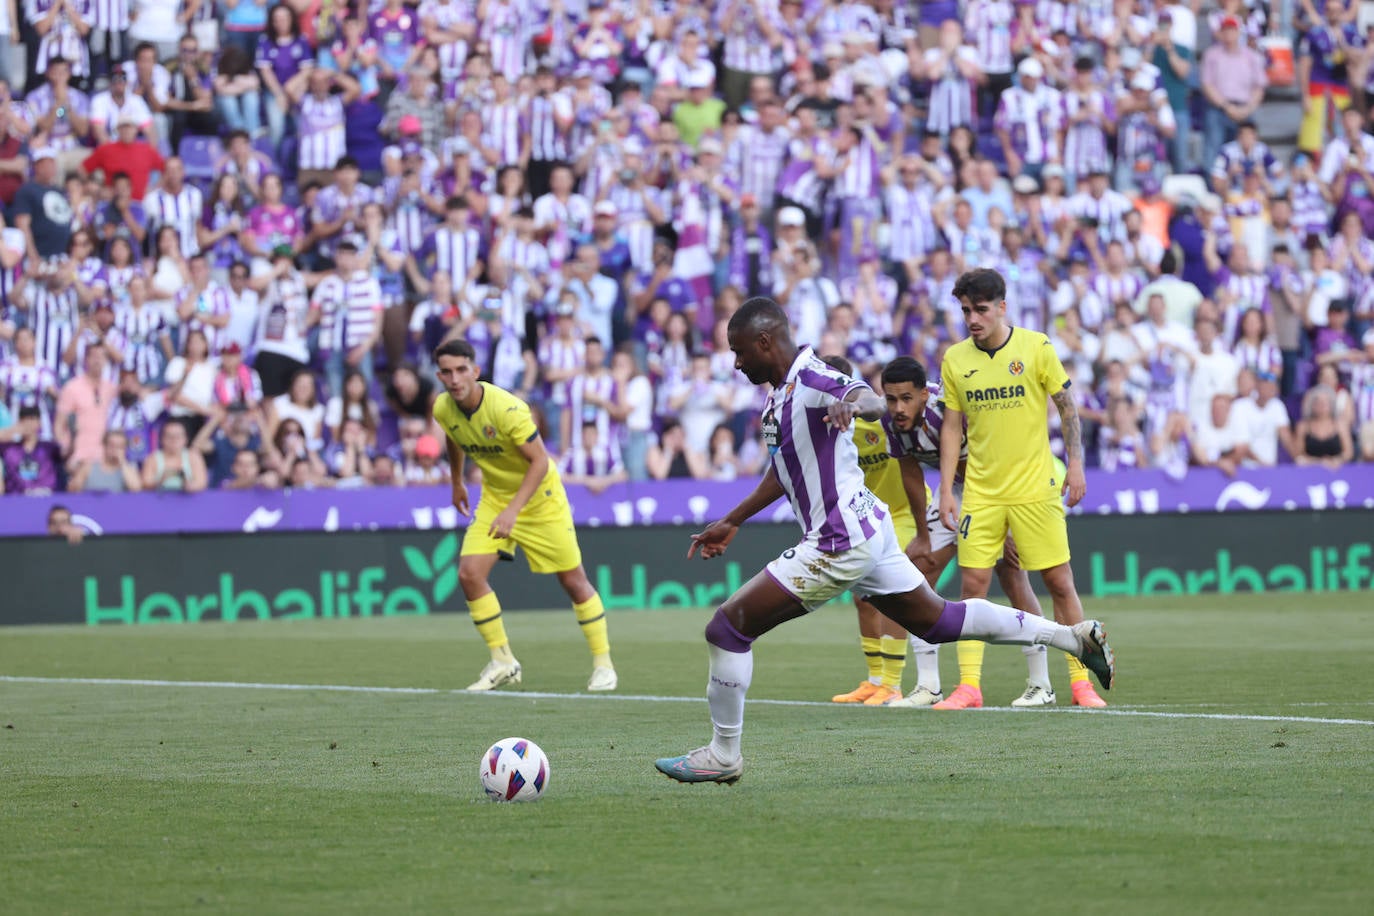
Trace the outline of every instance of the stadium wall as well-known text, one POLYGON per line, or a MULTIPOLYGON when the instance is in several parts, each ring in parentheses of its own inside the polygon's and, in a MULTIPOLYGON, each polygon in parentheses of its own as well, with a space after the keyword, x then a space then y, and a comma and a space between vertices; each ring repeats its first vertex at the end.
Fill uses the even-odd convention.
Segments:
MULTIPOLYGON (((91 537, 74 546, 59 538, 9 538, 0 552, 0 624, 144 625, 229 620, 333 618, 417 615, 466 609, 457 580, 458 535, 454 532, 402 531, 91 537)), ((1082 593, 1091 597, 1260 591, 1317 592, 1374 588, 1374 511, 1352 509, 1320 512, 1073 517, 1074 570, 1082 593)), ((580 536, 588 572, 611 611, 714 606, 797 538, 792 524, 764 525, 745 529, 723 560, 686 562, 687 526, 582 529, 580 536)), ((498 565, 492 580, 506 610, 553 608, 567 604, 553 577, 530 575, 522 559, 498 565)), ((957 591, 956 571, 951 567, 939 584, 948 595, 957 591)))

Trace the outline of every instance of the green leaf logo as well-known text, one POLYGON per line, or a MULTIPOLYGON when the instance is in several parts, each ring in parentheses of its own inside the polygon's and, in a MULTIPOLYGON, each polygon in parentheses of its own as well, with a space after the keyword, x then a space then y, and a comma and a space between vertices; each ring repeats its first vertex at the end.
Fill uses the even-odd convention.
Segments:
POLYGON ((429 566, 437 575, 433 589, 433 600, 436 607, 441 606, 454 593, 458 585, 458 571, 454 561, 458 546, 458 540, 455 534, 449 533, 435 547, 429 566))
POLYGON ((431 581, 434 577, 428 558, 423 551, 411 546, 406 546, 402 548, 403 557, 412 574, 418 579, 426 582, 431 581))

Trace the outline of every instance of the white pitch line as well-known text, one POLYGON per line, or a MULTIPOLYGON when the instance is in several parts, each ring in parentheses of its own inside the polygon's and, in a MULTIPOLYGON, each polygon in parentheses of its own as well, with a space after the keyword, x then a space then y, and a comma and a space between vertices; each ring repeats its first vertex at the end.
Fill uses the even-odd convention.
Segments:
MULTIPOLYGON (((307 691, 393 695, 442 695, 513 699, 585 700, 664 703, 703 703, 705 698, 655 695, 566 693, 529 691, 493 691, 483 692, 429 688, 341 685, 137 679, 0 676, 0 683, 16 683, 91 686, 130 686, 176 688, 196 687, 209 689, 307 691)), ((1152 718, 1374 726, 1374 720, 1301 716, 1153 711, 1127 707, 1092 710, 1058 707, 1028 710, 986 706, 977 712, 988 713, 1003 712, 1019 714, 1062 713, 1152 718)), ((822 701, 754 699, 748 701, 750 705, 835 708, 837 704, 822 701)))

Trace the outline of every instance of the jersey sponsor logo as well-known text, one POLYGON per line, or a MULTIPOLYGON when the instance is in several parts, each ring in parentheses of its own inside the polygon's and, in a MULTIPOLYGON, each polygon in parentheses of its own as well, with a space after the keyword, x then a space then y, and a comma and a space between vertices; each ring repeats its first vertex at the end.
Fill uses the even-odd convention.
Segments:
POLYGON ((891 458, 886 452, 870 455, 861 455, 858 460, 859 467, 864 468, 879 465, 891 458))
POLYGON ((1019 360, 1012 360, 1008 366, 1008 370, 1012 376, 1019 376, 1023 374, 1025 368, 1023 362, 1019 360))
POLYGON ((486 445, 474 443, 459 443, 460 447, 471 455, 499 455, 504 453, 503 447, 499 445, 486 445))
POLYGON ((1026 397, 1025 385, 994 386, 978 389, 969 389, 966 393, 967 402, 974 403, 1026 397))

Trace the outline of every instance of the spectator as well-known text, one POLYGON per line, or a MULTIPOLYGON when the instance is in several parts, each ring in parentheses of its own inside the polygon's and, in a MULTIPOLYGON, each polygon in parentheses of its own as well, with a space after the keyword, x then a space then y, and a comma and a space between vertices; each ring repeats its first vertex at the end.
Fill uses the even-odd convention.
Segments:
POLYGON ((141 384, 135 370, 125 368, 120 371, 117 393, 117 403, 111 405, 107 420, 107 431, 119 431, 125 438, 127 459, 136 467, 140 467, 144 459, 150 454, 155 436, 157 420, 163 414, 165 399, 161 392, 148 390, 141 384))
POLYGON ((245 448, 235 454, 232 461, 230 475, 219 482, 216 488, 227 490, 247 490, 266 486, 260 458, 256 450, 245 448))
POLYGON ((246 228, 245 203, 237 176, 227 173, 219 176, 215 181, 196 229, 198 249, 208 260, 212 279, 222 287, 227 279, 230 265, 247 259, 241 241, 241 235, 246 228))
POLYGON ((288 390, 268 401, 267 420, 267 436, 273 439, 281 424, 289 420, 294 420, 302 431, 307 445, 313 452, 323 448, 326 410, 319 398, 318 387, 314 374, 307 369, 301 369, 292 376, 288 390))
MULTIPOLYGON (((243 483, 237 474, 240 453, 250 451, 256 455, 263 450, 259 424, 252 413, 240 405, 217 409, 192 441, 191 448, 205 456, 210 489, 226 488, 231 478, 243 483)), ((255 462, 255 470, 260 471, 255 462)), ((239 489, 242 485, 231 488, 239 489)))
POLYGON ((211 357, 205 332, 193 329, 186 336, 182 354, 171 360, 164 376, 169 387, 166 393, 169 416, 185 427, 189 441, 213 414, 215 403, 215 382, 219 362, 211 357))
POLYGON ((677 420, 670 419, 665 422, 657 442, 650 446, 646 458, 646 464, 650 477, 655 480, 674 479, 707 479, 709 475, 709 466, 704 455, 688 448, 683 427, 677 420))
POLYGON ((158 449, 145 460, 142 473, 143 487, 151 491, 197 493, 207 488, 207 470, 203 459, 199 453, 189 448, 186 427, 177 423, 167 423, 162 430, 158 449))
POLYGON ((1248 387, 1250 378, 1254 380, 1256 390, 1253 395, 1237 398, 1232 407, 1233 419, 1242 433, 1242 439, 1247 445, 1248 454, 1242 458, 1242 465, 1248 467, 1273 467, 1278 463, 1279 447, 1289 456, 1294 456, 1295 450, 1288 411, 1279 398, 1278 378, 1273 371, 1263 370, 1256 372, 1248 368, 1242 370, 1241 389, 1248 387))
POLYGON ((141 477, 137 468, 129 459, 127 453, 127 440, 123 431, 112 429, 104 433, 102 453, 98 459, 79 461, 67 485, 68 492, 105 492, 114 493, 137 492, 142 489, 141 477))
POLYGON ((1210 400, 1209 413, 1195 422, 1191 439, 1194 463, 1198 466, 1216 468, 1229 477, 1234 476, 1242 461, 1251 456, 1249 442, 1246 437, 1248 431, 1232 413, 1233 394, 1217 393, 1210 400))
POLYGON ((212 356, 218 356, 229 343, 226 331, 230 320, 230 306, 227 290, 212 278, 207 254, 200 252, 187 258, 187 271, 190 283, 178 292, 176 298, 178 316, 188 331, 200 331, 205 334, 212 356))
POLYGON ((240 235, 240 241, 246 253, 253 257, 252 272, 254 276, 262 276, 269 268, 285 270, 285 266, 278 265, 278 260, 283 257, 290 259, 304 248, 303 223, 298 209, 283 202, 283 183, 281 177, 273 172, 262 177, 259 200, 249 212, 246 225, 240 235))
POLYGON ((1203 164, 1213 163, 1223 145, 1235 139, 1242 123, 1246 122, 1263 101, 1264 91, 1268 84, 1264 63, 1258 53, 1241 42, 1239 24, 1235 17, 1227 16, 1221 19, 1217 43, 1208 48, 1202 59, 1201 87, 1208 104, 1204 117, 1204 141, 1203 164))
POLYGON ((225 336, 229 344, 237 344, 244 354, 252 353, 257 334, 256 330, 261 310, 258 293, 249 286, 249 266, 243 261, 235 261, 228 267, 228 288, 226 292, 229 308, 230 321, 225 330, 225 336))
POLYGON ((277 425, 275 433, 269 438, 267 448, 267 468, 276 473, 286 486, 312 486, 328 477, 327 469, 318 452, 310 447, 302 426, 295 418, 287 418, 277 425))
POLYGON ((264 106, 271 145, 275 149, 279 147, 286 131, 287 121, 292 109, 293 101, 288 96, 285 88, 300 71, 314 66, 310 46, 302 36, 296 12, 287 3, 277 3, 269 10, 265 32, 258 39, 255 62, 264 91, 264 106))
POLYGON ((340 392, 345 372, 350 368, 359 370, 370 384, 374 376, 374 347, 381 338, 384 304, 380 286, 374 278, 360 267, 358 244, 350 239, 339 243, 335 252, 337 270, 318 285, 312 298, 309 323, 320 324, 320 349, 325 355, 326 384, 331 393, 340 392))
POLYGON ((71 233, 72 209, 67 196, 57 182, 58 168, 55 151, 48 146, 31 150, 29 156, 33 172, 32 179, 19 188, 8 214, 16 227, 24 233, 28 257, 35 261, 53 259, 65 253, 71 233))
POLYGON ((323 451, 322 459, 339 487, 364 487, 373 474, 372 457, 367 431, 360 420, 347 417, 342 424, 339 436, 323 451))
POLYGON ((255 372, 244 362, 242 349, 236 342, 232 342, 221 351, 217 373, 214 380, 214 403, 218 408, 246 410, 255 416, 260 415, 263 396, 260 382, 255 372))
MULTIPOLYGON (((127 142, 131 143, 136 139, 142 139, 151 147, 155 148, 159 138, 153 118, 153 112, 144 98, 129 91, 128 74, 123 68, 116 68, 109 76, 109 89, 94 96, 91 100, 90 114, 91 136, 98 148, 114 139, 117 128, 122 121, 130 121, 135 133, 127 142)), ((140 200, 146 181, 139 185, 140 200)))
POLYGON ((414 447, 413 455, 403 463, 400 472, 406 485, 419 486, 429 486, 447 483, 450 478, 449 466, 447 460, 440 460, 443 448, 433 435, 427 433, 418 437, 414 447))
MULTIPOLYGON (((90 101, 84 92, 71 86, 72 76, 79 76, 69 60, 61 56, 50 56, 45 62, 41 55, 33 67, 34 72, 46 72, 44 84, 27 94, 25 99, 33 125, 30 145, 51 151, 56 165, 56 172, 66 175, 77 171, 86 153, 83 145, 90 133, 90 101)), ((67 9, 69 4, 78 8, 84 5, 80 0, 57 0, 47 7, 45 15, 49 17, 67 9)), ((58 34, 61 30, 52 30, 46 38, 58 34)), ((37 162, 38 157, 31 154, 31 161, 37 162)))
POLYGON ((412 365, 402 365, 393 372, 385 391, 386 401, 392 411, 398 416, 404 418, 417 418, 428 422, 432 416, 433 403, 437 396, 434 384, 430 379, 420 376, 412 365))
POLYGON ((61 505, 53 505, 48 512, 47 521, 47 532, 50 537, 62 537, 72 546, 78 545, 82 543, 86 534, 85 530, 74 522, 70 509, 61 505))
POLYGON ((55 430, 58 443, 69 460, 75 462, 100 460, 110 407, 116 396, 116 384, 106 376, 107 356, 104 347, 92 346, 86 350, 83 362, 83 372, 64 385, 58 397, 55 416, 55 430))
POLYGON ((1303 398, 1302 415, 1294 430, 1295 462, 1300 465, 1320 465, 1335 470, 1354 459, 1354 449, 1350 429, 1338 420, 1336 412, 1336 394, 1332 389, 1320 385, 1308 391, 1303 398))
POLYGON ((307 334, 310 321, 310 307, 305 279, 295 268, 289 245, 278 245, 274 250, 270 269, 249 283, 260 293, 261 311, 256 324, 255 358, 254 365, 262 381, 265 398, 273 398, 286 392, 297 373, 307 368, 310 357, 307 334))
POLYGON ((378 407, 370 396, 366 379, 358 371, 346 374, 341 394, 331 396, 326 406, 324 422, 331 441, 338 441, 345 420, 356 420, 362 427, 368 445, 375 445, 378 427, 378 407))
POLYGON ((166 160, 157 188, 150 192, 142 202, 148 220, 147 231, 157 237, 164 226, 176 229, 182 255, 189 258, 199 251, 198 229, 204 213, 204 199, 200 190, 185 181, 185 169, 183 161, 175 155, 166 160))
POLYGON ((601 440, 599 426, 594 422, 586 422, 581 425, 575 446, 565 449, 558 464, 566 484, 584 486, 594 494, 599 494, 614 484, 623 482, 629 478, 621 461, 618 448, 601 440))
POLYGON ((39 409, 34 406, 24 406, 18 412, 18 434, 15 440, 0 448, 0 465, 4 466, 0 478, 0 493, 40 496, 59 490, 62 464, 60 448, 55 442, 40 438, 41 421, 39 409))

